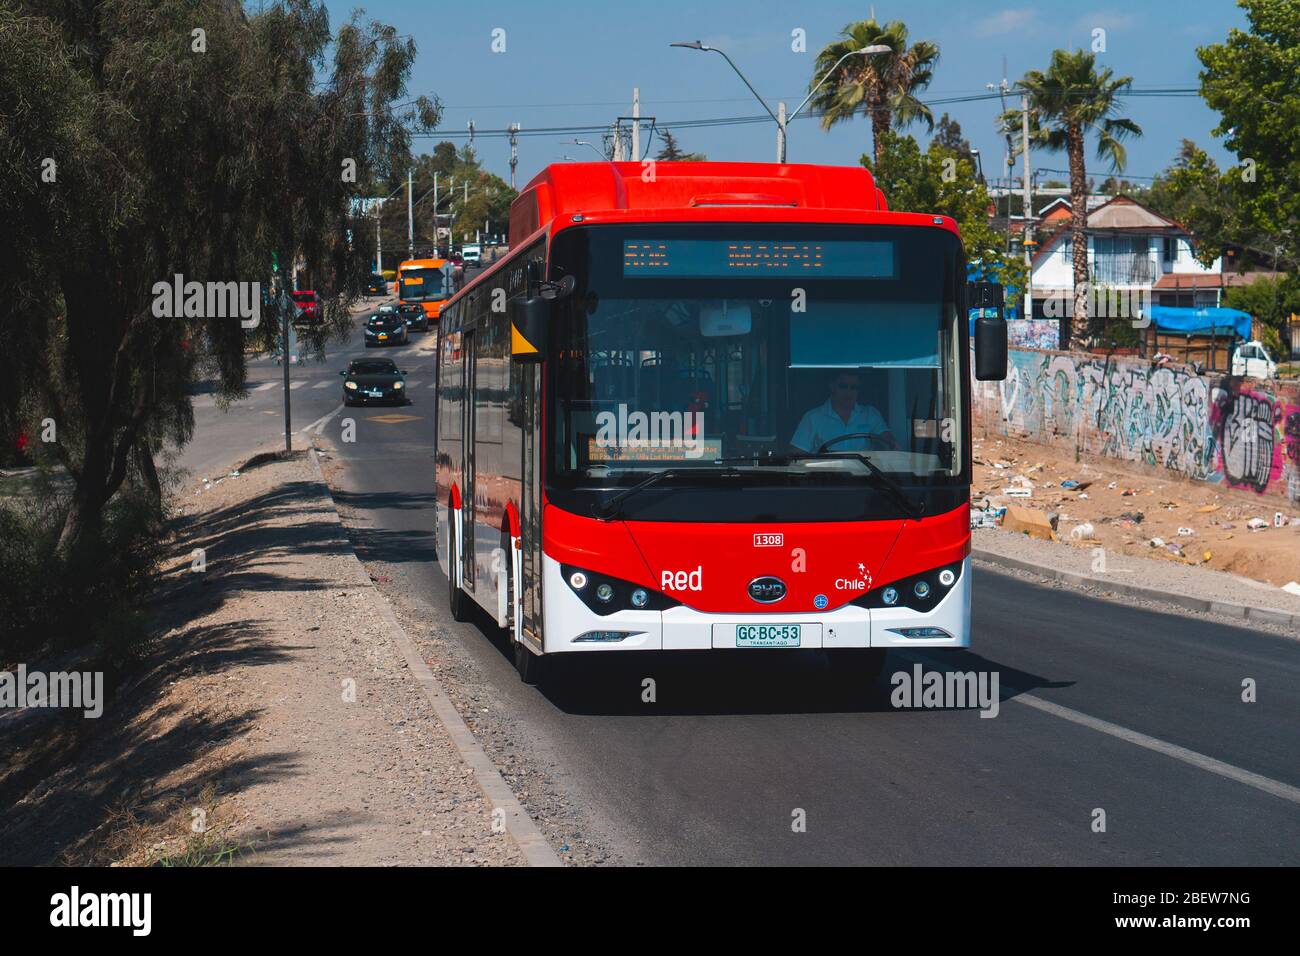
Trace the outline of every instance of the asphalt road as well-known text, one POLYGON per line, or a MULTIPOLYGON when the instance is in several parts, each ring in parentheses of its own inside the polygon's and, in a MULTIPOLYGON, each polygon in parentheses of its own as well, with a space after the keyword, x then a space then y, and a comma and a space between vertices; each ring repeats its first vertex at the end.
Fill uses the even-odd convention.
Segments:
MULTIPOLYGON (((446 613, 446 581, 435 559, 432 535, 432 336, 416 336, 412 350, 392 349, 409 373, 412 403, 392 422, 379 421, 387 410, 349 409, 358 426, 356 443, 334 442, 341 465, 339 497, 358 514, 361 558, 401 566, 402 601, 456 637, 490 685, 494 710, 505 709, 626 857, 654 864, 910 864, 1267 865, 1300 863, 1300 640, 1065 591, 978 566, 974 576, 974 648, 969 652, 895 653, 875 693, 849 706, 830 697, 819 657, 777 651, 752 655, 611 655, 575 662, 544 692, 521 684, 488 625, 455 624, 446 613), (888 674, 922 667, 998 673, 1002 700, 993 720, 973 710, 895 709, 889 701, 888 674), (657 703, 641 701, 645 677, 656 681, 657 703), (1256 682, 1258 702, 1241 701, 1245 679, 1256 682)), ((258 440, 276 441, 282 392, 279 386, 252 392, 247 410, 199 409, 193 462, 226 465, 258 440)), ((307 426, 338 406, 339 371, 356 342, 319 367, 295 368, 295 421, 307 426)), ((278 367, 255 366, 251 386, 277 380, 278 367)))
MULTIPOLYGON (((259 451, 285 448, 283 367, 272 358, 260 357, 248 361, 247 397, 222 410, 211 392, 202 391, 194 398, 195 434, 176 461, 193 483, 227 474, 233 465, 259 451)), ((329 343, 322 363, 313 358, 290 365, 290 424, 295 449, 307 445, 306 429, 337 410, 341 412, 342 380, 338 373, 345 369, 350 359, 361 357, 389 357, 407 372, 414 403, 433 394, 433 337, 425 333, 411 332, 409 345, 365 349, 361 334, 361 321, 373 313, 379 304, 396 300, 378 297, 362 301, 354 310, 357 325, 347 343, 329 343)), ((363 422, 399 410, 374 406, 348 409, 350 416, 363 422)))

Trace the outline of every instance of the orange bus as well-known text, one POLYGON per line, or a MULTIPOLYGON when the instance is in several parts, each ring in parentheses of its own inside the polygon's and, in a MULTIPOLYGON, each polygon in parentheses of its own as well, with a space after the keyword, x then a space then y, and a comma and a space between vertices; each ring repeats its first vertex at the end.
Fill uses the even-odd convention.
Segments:
POLYGON ((399 264, 397 274, 397 288, 400 306, 419 305, 423 313, 422 317, 412 309, 402 308, 403 315, 414 315, 413 328, 426 331, 439 321, 443 304, 454 291, 450 268, 444 272, 444 267, 452 264, 443 258, 423 258, 403 261, 399 264))

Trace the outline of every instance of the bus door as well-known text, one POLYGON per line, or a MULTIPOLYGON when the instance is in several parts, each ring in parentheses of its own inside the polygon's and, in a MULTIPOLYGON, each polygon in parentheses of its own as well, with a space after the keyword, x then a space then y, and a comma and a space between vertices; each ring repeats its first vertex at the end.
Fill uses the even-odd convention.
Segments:
POLYGON ((523 634, 537 643, 541 643, 541 481, 542 472, 541 449, 541 367, 533 364, 519 364, 513 372, 520 376, 522 442, 520 511, 521 557, 520 602, 523 634))
POLYGON ((461 552, 463 589, 468 592, 475 591, 476 575, 475 544, 476 489, 475 432, 476 378, 476 329, 465 329, 462 338, 462 376, 464 395, 462 406, 462 473, 463 477, 462 500, 462 545, 461 552))

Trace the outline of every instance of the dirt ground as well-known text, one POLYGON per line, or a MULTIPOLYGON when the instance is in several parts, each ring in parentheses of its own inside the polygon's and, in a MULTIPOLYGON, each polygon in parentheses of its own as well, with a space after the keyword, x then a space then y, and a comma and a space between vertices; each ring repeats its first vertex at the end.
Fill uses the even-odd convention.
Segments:
POLYGON ((191 483, 177 499, 183 513, 171 542, 177 560, 165 570, 153 608, 157 638, 148 656, 112 691, 102 717, 92 721, 51 710, 6 711, 0 718, 0 863, 131 865, 484 865, 523 864, 523 855, 505 833, 494 833, 486 801, 374 611, 379 595, 356 561, 327 493, 306 457, 271 461, 211 483, 191 483))
POLYGON ((1300 511, 1283 501, 1174 477, 1167 479, 1124 469, 1122 462, 1100 459, 1076 462, 1071 452, 1019 439, 989 436, 975 439, 972 508, 1018 505, 1057 515, 1056 537, 1073 545, 1220 570, 1280 587, 1300 580, 1300 511), (1017 487, 1029 489, 1030 497, 1013 497, 1006 492, 1017 487), (1252 531, 1252 518, 1264 522, 1265 527, 1252 531), (1275 514, 1281 512, 1282 527, 1275 527, 1275 514), (1075 488, 1062 488, 1062 482, 1078 482, 1075 488))

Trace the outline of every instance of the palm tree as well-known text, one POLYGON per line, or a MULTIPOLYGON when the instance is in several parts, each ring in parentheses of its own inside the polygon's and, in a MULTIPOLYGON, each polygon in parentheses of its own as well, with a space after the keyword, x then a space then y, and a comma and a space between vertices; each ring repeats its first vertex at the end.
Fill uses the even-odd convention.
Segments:
MULTIPOLYGON (((1130 119, 1115 116, 1123 92, 1132 84, 1132 76, 1114 78, 1111 69, 1096 70, 1095 54, 1084 50, 1068 51, 1054 50, 1048 71, 1029 70, 1016 86, 1028 95, 1030 144, 1053 151, 1066 150, 1069 159, 1074 290, 1071 338, 1080 342, 1088 336, 1088 249, 1086 236, 1087 206, 1087 176, 1085 160, 1085 137, 1091 132, 1097 135, 1097 158, 1109 161, 1114 172, 1123 171, 1127 153, 1121 141, 1130 135, 1141 136, 1142 129, 1130 119)), ((1020 110, 1010 110, 1001 117, 1005 130, 1018 137, 1022 127, 1020 110)))
POLYGON ((848 24, 841 33, 842 38, 826 46, 818 55, 810 87, 817 82, 847 54, 874 45, 887 46, 893 52, 862 55, 848 59, 825 83, 812 99, 813 108, 822 111, 822 128, 827 129, 860 113, 869 116, 872 124, 873 154, 878 164, 884 148, 883 133, 892 127, 903 128, 920 119, 932 130, 934 121, 931 110, 915 96, 929 85, 939 58, 939 46, 932 41, 919 41, 908 48, 908 28, 899 20, 880 25, 874 17, 848 24))

